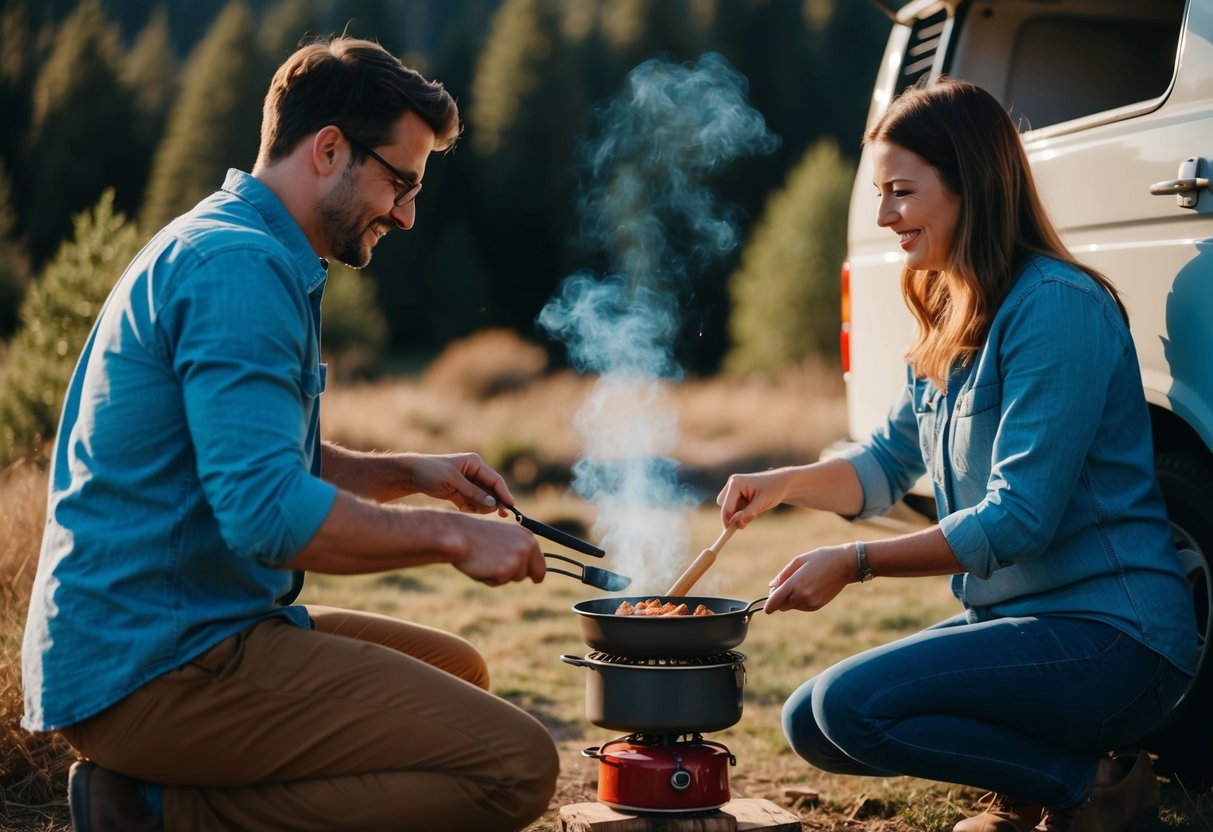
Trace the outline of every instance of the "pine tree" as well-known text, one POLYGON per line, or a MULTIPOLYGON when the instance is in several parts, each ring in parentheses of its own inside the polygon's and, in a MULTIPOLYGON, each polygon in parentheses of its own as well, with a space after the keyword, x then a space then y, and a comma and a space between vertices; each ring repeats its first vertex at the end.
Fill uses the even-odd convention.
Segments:
POLYGON ((250 170, 255 160, 258 146, 261 102, 268 83, 268 73, 258 50, 255 23, 244 0, 231 0, 192 53, 184 70, 180 93, 168 117, 167 130, 155 154, 147 192, 140 215, 140 225, 150 233, 191 208, 199 200, 220 186, 229 166, 250 170))
POLYGON ((831 139, 825 139, 811 147, 789 176, 785 187, 773 193, 743 253, 740 269, 731 276, 729 286, 733 306, 728 326, 733 342, 724 366, 729 372, 772 371, 812 355, 837 354, 839 321, 839 272, 845 252, 848 204, 855 171, 831 139))
POLYGON ((313 11, 313 3, 308 0, 278 0, 263 13, 259 33, 259 46, 267 61, 276 66, 286 59, 300 46, 300 42, 309 34, 315 35, 321 33, 317 18, 313 11))
POLYGON ((10 346, 4 373, 0 380, 0 467, 28 452, 40 450, 54 434, 70 376, 100 308, 122 270, 137 251, 138 239, 135 227, 114 206, 114 191, 107 190, 92 210, 74 217, 75 237, 64 243, 38 280, 27 293, 20 311, 20 326, 10 346))
POLYGON ((132 90, 140 122, 140 132, 144 147, 152 148, 163 130, 166 115, 177 93, 180 69, 172 44, 166 7, 159 4, 137 36, 122 65, 123 81, 132 90))
POLYGON ((12 202, 11 182, 4 165, 0 161, 0 338, 7 338, 15 329, 17 322, 17 311, 29 283, 29 269, 28 256, 18 241, 13 238, 15 223, 15 213, 12 202))
POLYGON ((5 116, 0 121, 0 158, 12 172, 20 167, 22 146, 27 140, 32 114, 32 90, 36 72, 35 41, 26 3, 10 0, 0 5, 0 112, 5 116))
POLYGON ((90 206, 107 186, 114 186, 119 207, 129 207, 139 198, 132 183, 138 181, 143 163, 139 156, 134 105, 130 92, 119 81, 120 48, 116 27, 104 18, 98 0, 84 0, 56 33, 53 47, 34 88, 32 183, 26 228, 31 252, 36 265, 47 259, 71 228, 71 214, 90 206))
POLYGON ((330 377, 352 378, 367 375, 372 369, 387 339, 387 323, 378 305, 374 279, 367 271, 355 270, 334 262, 330 263, 322 307, 322 346, 326 358, 330 363, 330 377))
POLYGON ((562 30, 563 4, 558 0, 506 0, 496 12, 472 82, 472 99, 466 119, 476 172, 471 235, 480 244, 482 261, 492 270, 486 283, 493 293, 488 309, 495 318, 486 324, 530 330, 536 314, 568 269, 565 249, 574 232, 575 167, 579 138, 590 109, 562 30))

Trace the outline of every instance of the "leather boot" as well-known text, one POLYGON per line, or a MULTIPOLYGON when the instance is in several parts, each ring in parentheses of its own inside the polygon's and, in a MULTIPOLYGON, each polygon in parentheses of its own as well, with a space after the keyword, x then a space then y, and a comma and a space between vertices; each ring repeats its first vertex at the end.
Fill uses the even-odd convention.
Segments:
POLYGON ((1041 817, 1043 809, 1040 805, 1017 799, 1003 794, 995 793, 987 810, 981 814, 961 820, 954 828, 954 832, 1031 832, 1041 817))
POLYGON ((1046 809, 1042 821, 1035 829, 1039 832, 1138 832, 1152 828, 1156 821, 1160 790, 1148 754, 1143 750, 1138 753, 1131 768, 1121 780, 1109 786, 1092 787, 1079 803, 1066 809, 1046 809))
POLYGON ((163 832, 162 817, 151 815, 141 792, 137 781, 98 766, 90 761, 78 761, 69 768, 68 789, 73 832, 163 832))

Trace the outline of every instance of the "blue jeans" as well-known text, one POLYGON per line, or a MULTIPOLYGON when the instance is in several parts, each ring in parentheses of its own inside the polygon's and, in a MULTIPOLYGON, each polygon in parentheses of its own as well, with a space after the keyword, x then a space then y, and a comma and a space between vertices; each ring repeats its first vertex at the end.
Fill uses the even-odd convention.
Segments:
POLYGON ((1135 743, 1167 714, 1183 693, 1189 679, 1159 655, 1107 624, 1075 618, 1045 617, 1007 618, 971 624, 962 614, 907 638, 852 656, 805 683, 785 703, 783 728, 795 752, 820 769, 836 773, 878 776, 906 775, 973 786, 1060 809, 1076 804, 1090 788, 1099 756, 1135 743))

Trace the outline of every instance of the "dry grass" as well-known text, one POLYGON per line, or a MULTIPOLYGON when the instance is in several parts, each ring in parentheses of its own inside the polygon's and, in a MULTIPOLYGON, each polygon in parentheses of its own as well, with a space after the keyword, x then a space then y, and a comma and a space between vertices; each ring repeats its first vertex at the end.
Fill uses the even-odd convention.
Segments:
POLYGON ((66 770, 72 759, 69 746, 56 734, 32 736, 18 727, 23 705, 19 673, 22 634, 45 513, 46 474, 34 463, 22 461, 0 472, 0 527, 7 531, 0 543, 0 820, 8 830, 23 822, 35 823, 60 816, 63 812, 66 770))
MULTIPOLYGON (((766 797, 799 813, 807 830, 836 830, 945 832, 979 797, 973 790, 905 778, 874 780, 828 775, 811 768, 789 752, 778 727, 781 703, 805 678, 845 656, 912 631, 955 610, 944 580, 880 581, 850 588, 821 613, 755 617, 741 650, 748 655, 744 714, 739 724, 712 737, 728 745, 739 761, 730 774, 734 796, 766 797)), ((586 653, 571 605, 593 594, 577 582, 554 574, 546 582, 487 589, 444 567, 344 578, 311 576, 301 601, 363 608, 456 631, 474 642, 491 663, 494 690, 542 718, 559 744, 564 767, 551 809, 526 832, 557 832, 559 806, 595 799, 597 763, 581 756, 582 749, 613 737, 584 719, 584 671, 560 662, 561 653, 586 653)), ((330 389, 325 396, 325 433, 353 447, 404 448, 422 451, 477 450, 502 468, 531 515, 543 520, 569 519, 592 527, 596 511, 561 485, 581 446, 571 424, 593 381, 557 372, 473 404, 467 385, 408 379, 330 389)), ((665 390, 683 425, 676 457, 708 486, 732 470, 811 459, 844 429, 840 385, 830 368, 804 367, 775 378, 689 380, 665 390)), ((70 751, 59 739, 32 738, 17 727, 21 706, 18 679, 20 638, 43 521, 45 472, 26 463, 0 475, 0 521, 8 532, 0 547, 0 828, 63 832, 66 828, 63 793, 70 751)), ((733 540, 695 591, 749 600, 765 594, 768 580, 792 555, 818 545, 852 539, 861 532, 835 516, 805 511, 772 512, 733 540)), ((1167 829, 1213 830, 1210 798, 1168 789, 1165 816, 1167 829)), ((707 499, 687 516, 689 543, 686 560, 717 536, 718 516, 707 499)), ((485 341, 464 346, 460 362, 475 364, 485 341)), ((504 356, 510 347, 492 340, 490 349, 504 356)))

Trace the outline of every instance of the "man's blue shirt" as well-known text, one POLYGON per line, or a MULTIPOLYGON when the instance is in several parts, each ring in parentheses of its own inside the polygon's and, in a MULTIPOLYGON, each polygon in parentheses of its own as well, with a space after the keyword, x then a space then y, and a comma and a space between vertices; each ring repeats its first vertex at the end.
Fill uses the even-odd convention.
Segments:
POLYGON ((152 679, 187 662, 221 640, 268 616, 284 615, 302 626, 310 626, 304 609, 277 603, 292 587, 292 571, 280 568, 311 540, 331 508, 337 489, 320 479, 319 396, 324 387, 319 316, 326 270, 296 222, 269 188, 245 173, 230 170, 223 188, 162 230, 132 261, 103 307, 70 382, 54 451, 47 519, 22 652, 26 729, 38 731, 74 724, 101 711, 152 679))
POLYGON ((984 344, 969 364, 955 368, 945 390, 911 372, 885 426, 846 455, 858 473, 866 501, 861 517, 888 510, 925 471, 932 479, 942 532, 965 573, 953 577, 953 590, 975 620, 1011 616, 1062 615, 1105 621, 1155 650, 1187 674, 1194 672, 1197 649, 1191 594, 1173 545, 1173 536, 1154 471, 1151 429, 1136 353, 1129 329, 1111 295, 1085 272, 1057 260, 1036 256, 1027 263, 995 315, 984 344))

